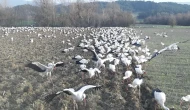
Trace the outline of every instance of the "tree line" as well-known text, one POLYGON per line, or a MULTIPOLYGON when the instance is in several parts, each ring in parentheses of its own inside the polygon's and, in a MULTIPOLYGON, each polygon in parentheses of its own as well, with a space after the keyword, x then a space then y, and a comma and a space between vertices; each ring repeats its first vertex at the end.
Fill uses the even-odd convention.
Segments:
POLYGON ((131 12, 121 10, 120 6, 116 3, 112 2, 107 4, 105 8, 101 9, 99 4, 97 3, 99 2, 94 2, 86 3, 81 0, 76 0, 78 1, 67 6, 65 6, 64 2, 58 6, 56 4, 56 0, 34 0, 35 6, 28 5, 24 5, 30 8, 25 8, 18 6, 13 8, 5 7, 0 6, 0 25, 3 26, 18 26, 31 25, 31 24, 35 26, 64 26, 85 27, 90 27, 88 26, 97 27, 106 27, 115 26, 126 27, 131 25, 135 23, 135 16, 134 18, 131 12), (22 13, 18 12, 21 11, 22 13))
POLYGON ((58 26, 62 26, 85 27, 108 27, 113 26, 126 27, 138 22, 141 21, 140 23, 155 24, 161 24, 174 26, 175 25, 190 25, 190 16, 188 11, 190 8, 188 5, 184 5, 173 3, 157 3, 153 2, 137 1, 121 0, 114 2, 97 2, 93 0, 87 3, 82 0, 77 0, 77 2, 68 4, 64 2, 69 0, 58 0, 62 2, 58 6, 56 3, 57 0, 33 0, 34 5, 24 5, 12 7, 8 7, 6 0, 0 4, 0 26, 58 26))
POLYGON ((171 14, 167 13, 159 13, 156 15, 147 17, 144 21, 144 23, 149 24, 156 24, 169 25, 173 26, 175 25, 190 26, 190 12, 188 12, 186 13, 171 14))

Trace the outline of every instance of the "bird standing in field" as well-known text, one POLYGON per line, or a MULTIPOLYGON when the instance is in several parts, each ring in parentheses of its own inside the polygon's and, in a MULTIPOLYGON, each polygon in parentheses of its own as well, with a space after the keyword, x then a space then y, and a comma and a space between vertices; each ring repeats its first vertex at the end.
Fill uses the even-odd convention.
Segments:
POLYGON ((129 68, 129 67, 131 64, 132 63, 131 60, 127 59, 129 58, 124 57, 120 59, 122 60, 121 61, 127 68, 128 70, 129 68))
POLYGON ((111 70, 111 72, 115 74, 116 72, 116 66, 112 64, 109 64, 109 70, 111 70))
POLYGON ((136 64, 135 71, 137 75, 137 77, 140 75, 146 74, 145 70, 142 69, 142 65, 137 65, 136 64))
POLYGON ((123 78, 124 82, 125 80, 130 78, 132 74, 132 71, 127 71, 124 73, 125 75, 123 78))
POLYGON ((141 78, 135 78, 131 84, 128 84, 129 87, 135 88, 139 87, 139 100, 140 98, 140 87, 143 82, 143 79, 141 78))
MULTIPOLYGON (((190 102, 190 95, 186 95, 188 96, 184 96, 181 98, 180 107, 182 105, 183 101, 190 102)), ((190 110, 190 104, 189 103, 188 107, 189 105, 188 110, 190 110)))
MULTIPOLYGON (((152 91, 152 95, 158 104, 163 108, 165 109, 163 110, 171 110, 169 108, 165 106, 166 96, 166 94, 160 90, 159 89, 155 89, 152 91)), ((156 106, 155 109, 156 110, 156 106)))
POLYGON ((75 91, 73 88, 65 89, 62 90, 64 91, 59 91, 54 94, 47 95, 45 98, 45 100, 47 103, 51 102, 54 98, 55 97, 58 95, 60 95, 62 92, 68 94, 66 95, 71 95, 73 99, 74 109, 75 110, 75 105, 77 110, 78 108, 78 106, 76 102, 79 102, 84 101, 85 106, 86 104, 86 94, 84 92, 89 89, 93 89, 97 90, 101 89, 102 86, 100 85, 94 86, 96 85, 87 85, 85 86, 84 86, 78 90, 75 91))

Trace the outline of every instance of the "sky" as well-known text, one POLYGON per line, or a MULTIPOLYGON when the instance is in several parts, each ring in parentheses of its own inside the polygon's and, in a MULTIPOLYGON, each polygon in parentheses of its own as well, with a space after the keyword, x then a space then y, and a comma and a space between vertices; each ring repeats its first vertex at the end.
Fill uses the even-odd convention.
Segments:
MULTIPOLYGON (((190 2, 190 0, 151 0, 149 1, 160 2, 190 2)), ((146 0, 146 1, 147 1, 148 0, 146 0)))
MULTIPOLYGON (((8 5, 11 6, 13 6, 25 4, 32 2, 32 0, 6 0, 8 1, 8 5)), ((175 2, 182 3, 189 2, 190 4, 190 0, 144 0, 147 1, 161 2, 175 2)), ((95 0, 98 1, 116 1, 114 0, 95 0)), ((71 1, 76 1, 74 0, 65 0, 70 2, 71 1)), ((0 0, 0 3, 3 3, 1 2, 5 0, 0 0)), ((84 0, 87 1, 91 1, 89 0, 84 0)), ((58 1, 60 0, 56 0, 58 1)))

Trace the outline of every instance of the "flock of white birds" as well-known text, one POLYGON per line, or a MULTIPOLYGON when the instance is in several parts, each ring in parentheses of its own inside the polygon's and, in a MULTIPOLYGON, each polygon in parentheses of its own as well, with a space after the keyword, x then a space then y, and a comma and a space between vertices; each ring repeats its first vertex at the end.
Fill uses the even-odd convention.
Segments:
MULTIPOLYGON (((83 74, 87 74, 89 78, 97 78, 103 76, 108 69, 110 73, 116 75, 121 74, 119 73, 124 73, 122 80, 126 82, 128 86, 126 89, 127 91, 129 86, 130 87, 135 89, 139 88, 139 99, 140 97, 140 87, 144 82, 143 76, 146 75, 145 66, 146 62, 148 62, 163 52, 168 51, 176 51, 180 49, 177 44, 180 43, 184 43, 188 41, 177 42, 163 48, 158 51, 156 48, 154 52, 151 52, 146 43, 146 40, 149 40, 151 38, 148 36, 144 36, 138 35, 134 29, 130 28, 122 28, 118 27, 112 28, 111 27, 107 28, 51 28, 40 27, 38 28, 32 27, 23 27, 17 28, 11 27, 13 28, 1 28, 2 32, 3 32, 1 37, 9 37, 9 32, 15 33, 21 31, 27 31, 31 34, 37 34, 36 38, 29 38, 27 42, 33 44, 37 40, 42 40, 48 38, 56 39, 55 29, 60 31, 60 35, 63 34, 66 36, 71 33, 76 33, 72 38, 61 41, 63 45, 67 45, 69 47, 62 50, 62 52, 66 53, 75 51, 76 45, 73 45, 71 41, 73 40, 80 39, 80 43, 78 45, 82 50, 85 53, 89 52, 93 53, 92 60, 86 58, 80 54, 76 54, 72 56, 78 65, 80 69, 78 71, 83 73, 82 78, 85 78, 83 74), (89 36, 85 33, 81 34, 85 29, 90 31, 89 36), (47 34, 47 35, 40 33, 40 31, 44 33, 48 32, 52 32, 52 34, 47 34), (125 68, 121 71, 119 70, 122 65, 125 68), (93 65, 88 64, 93 62, 93 65), (38 33, 35 31, 38 30, 38 33), (133 79, 133 81, 130 80, 133 79)), ((53 98, 62 93, 65 93, 72 96, 76 109, 79 108, 78 107, 75 101, 85 101, 86 97, 85 91, 89 89, 101 89, 104 84, 99 85, 86 85, 78 90, 74 90, 73 88, 64 89, 53 94, 48 95, 44 98, 46 102, 52 102, 53 98)), ((43 73, 51 78, 51 74, 55 67, 66 65, 67 62, 48 63, 48 65, 41 64, 40 62, 35 61, 30 64, 31 68, 43 73)), ((166 110, 170 109, 164 105, 166 99, 166 94, 158 89, 152 90, 152 94, 155 99, 160 106, 166 110)), ((190 101, 190 94, 181 98, 181 101, 190 101)), ((154 33, 164 37, 168 37, 166 33, 154 33)), ((14 37, 11 37, 9 41, 14 42, 14 37)), ((161 42, 161 46, 165 44, 161 42)), ((151 74, 150 72, 146 74, 151 74)))

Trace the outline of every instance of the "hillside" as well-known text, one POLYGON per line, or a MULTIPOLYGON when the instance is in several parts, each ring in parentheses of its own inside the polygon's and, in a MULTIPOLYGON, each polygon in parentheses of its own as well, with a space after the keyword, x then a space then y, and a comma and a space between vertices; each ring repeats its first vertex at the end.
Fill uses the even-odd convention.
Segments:
POLYGON ((130 11, 134 13, 139 13, 138 19, 139 17, 139 19, 143 19, 151 15, 155 15, 155 14, 164 12, 173 14, 180 13, 185 13, 189 11, 190 10, 190 6, 185 4, 180 4, 169 2, 165 2, 157 3, 149 1, 145 2, 147 1, 119 1, 115 2, 118 3, 123 11, 124 10, 130 11))
MULTIPOLYGON (((156 15, 158 13, 169 13, 173 14, 180 13, 185 13, 189 11, 190 10, 190 6, 186 4, 181 4, 169 2, 165 2, 157 3, 149 1, 116 1, 116 2, 120 7, 121 9, 125 11, 129 11, 135 13, 139 13, 138 19, 143 19, 151 15, 156 15)), ((26 5, 22 5, 13 7, 15 9, 20 8, 23 10, 20 10, 16 13, 23 13, 23 11, 31 9, 31 11, 35 11, 33 10, 37 7, 36 6, 26 5)), ((98 9, 104 9, 108 3, 109 2, 97 2, 100 8, 98 9)), ((64 5, 58 4, 60 5, 56 5, 57 12, 59 13, 61 8, 67 9, 69 7, 64 5)))
POLYGON ((0 26, 32 26, 30 25, 38 26, 78 26, 87 27, 91 26, 96 27, 118 26, 121 27, 125 26, 125 27, 129 26, 135 22, 136 20, 144 23, 151 24, 161 24, 168 25, 168 22, 171 16, 175 16, 176 21, 178 25, 190 25, 188 22, 189 20, 189 14, 187 13, 190 9, 190 6, 188 5, 169 2, 158 3, 147 1, 148 2, 142 1, 116 1, 115 4, 107 4, 111 2, 97 2, 93 4, 87 3, 81 4, 80 6, 82 9, 76 7, 77 4, 73 4, 74 8, 69 5, 61 4, 53 6, 53 8, 49 7, 40 7, 33 5, 20 5, 10 8, 0 9, 0 26))

